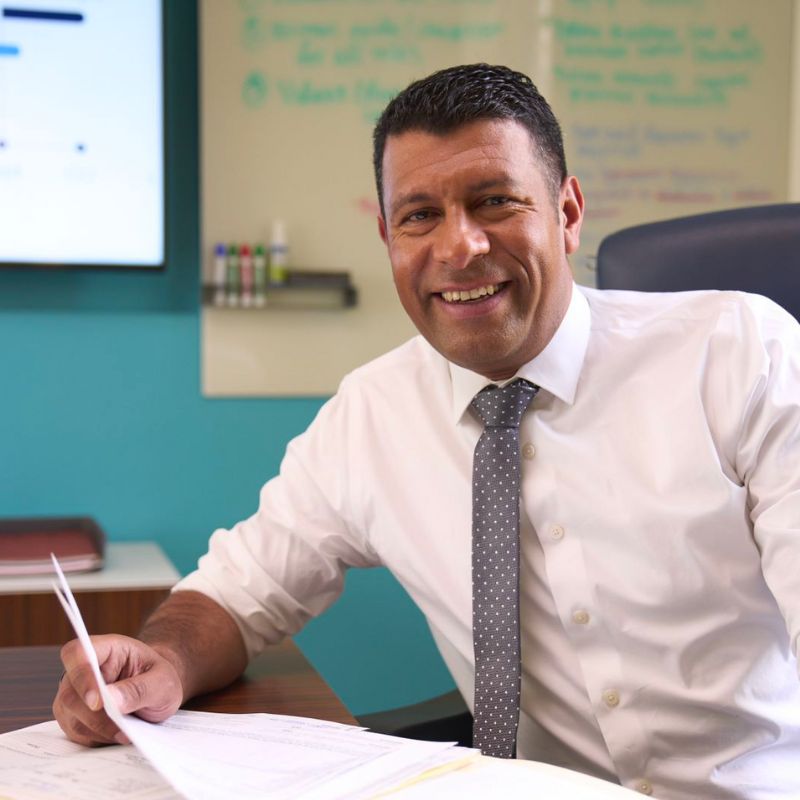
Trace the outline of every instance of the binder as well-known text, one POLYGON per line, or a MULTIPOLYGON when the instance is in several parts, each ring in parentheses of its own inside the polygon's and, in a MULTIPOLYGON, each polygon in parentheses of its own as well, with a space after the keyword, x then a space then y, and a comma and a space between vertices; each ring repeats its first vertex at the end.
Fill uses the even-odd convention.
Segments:
POLYGON ((40 518, 0 519, 0 576, 48 574, 53 572, 50 554, 54 552, 64 571, 73 573, 97 570, 102 567, 105 547, 105 535, 97 523, 90 517, 69 517, 65 518, 48 517, 40 518))

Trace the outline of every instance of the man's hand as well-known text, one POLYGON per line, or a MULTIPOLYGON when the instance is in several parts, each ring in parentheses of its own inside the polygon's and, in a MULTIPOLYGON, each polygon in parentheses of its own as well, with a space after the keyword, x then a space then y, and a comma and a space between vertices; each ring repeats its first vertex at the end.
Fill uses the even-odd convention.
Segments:
MULTIPOLYGON (((97 654, 101 672, 121 713, 126 714, 133 713, 146 720, 155 722, 166 719, 178 709, 184 698, 183 688, 176 666, 159 651, 136 639, 119 635, 91 636, 97 654)), ((68 738, 83 745, 127 743, 127 739, 105 713, 93 673, 79 642, 73 639, 62 648, 61 657, 66 671, 61 680, 53 706, 53 714, 68 738)))
MULTIPOLYGON (((248 661, 243 639, 233 618, 215 601, 200 593, 186 590, 173 592, 153 613, 136 639, 120 635, 91 636, 99 661, 101 672, 122 714, 133 713, 147 721, 156 722, 169 718, 186 699, 226 686, 242 673, 248 661)), ((74 639, 62 648, 61 655, 66 671, 61 681, 53 706, 53 714, 69 739, 84 745, 108 744, 127 741, 102 709, 102 703, 91 668, 78 641, 74 639)))

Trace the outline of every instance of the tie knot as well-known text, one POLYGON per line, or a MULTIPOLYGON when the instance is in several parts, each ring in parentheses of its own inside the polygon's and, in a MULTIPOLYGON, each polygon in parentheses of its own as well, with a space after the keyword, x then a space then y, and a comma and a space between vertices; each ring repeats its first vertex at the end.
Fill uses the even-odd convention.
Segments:
POLYGON ((523 379, 517 379, 503 388, 492 385, 486 387, 476 394, 471 403, 471 407, 484 423, 485 427, 500 427, 515 428, 519 426, 523 414, 540 388, 523 379))

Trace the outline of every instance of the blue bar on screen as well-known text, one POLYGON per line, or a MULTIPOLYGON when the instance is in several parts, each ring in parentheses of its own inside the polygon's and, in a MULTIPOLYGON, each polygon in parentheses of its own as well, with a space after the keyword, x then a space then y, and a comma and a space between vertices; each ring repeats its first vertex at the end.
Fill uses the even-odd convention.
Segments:
POLYGON ((7 56, 18 56, 20 53, 20 48, 15 45, 0 44, 0 57, 7 56))
POLYGON ((2 16, 9 19, 22 19, 38 21, 77 22, 84 22, 84 15, 79 12, 66 12, 38 9, 3 7, 2 16))

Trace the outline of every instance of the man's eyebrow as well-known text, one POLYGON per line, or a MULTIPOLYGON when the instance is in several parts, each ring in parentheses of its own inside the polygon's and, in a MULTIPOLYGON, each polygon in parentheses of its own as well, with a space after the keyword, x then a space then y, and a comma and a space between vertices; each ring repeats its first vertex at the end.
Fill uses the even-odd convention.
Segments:
POLYGON ((406 194, 402 194, 395 200, 390 209, 391 214, 395 213, 404 206, 412 204, 430 202, 432 199, 432 195, 424 192, 415 191, 406 194))
MULTIPOLYGON (((510 175, 502 174, 470 185, 467 189, 472 193, 477 193, 493 189, 512 190, 517 184, 510 175)), ((399 196, 392 205, 389 213, 394 214, 404 206, 419 203, 425 203, 429 202, 433 199, 432 195, 422 191, 414 191, 399 196)))

